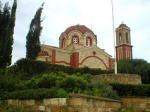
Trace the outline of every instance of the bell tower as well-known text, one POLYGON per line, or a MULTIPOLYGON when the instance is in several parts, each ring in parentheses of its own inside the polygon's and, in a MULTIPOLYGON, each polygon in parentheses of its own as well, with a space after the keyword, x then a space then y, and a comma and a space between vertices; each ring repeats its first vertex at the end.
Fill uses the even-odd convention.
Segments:
POLYGON ((131 40, 130 33, 130 29, 127 25, 126 27, 126 24, 119 24, 121 25, 117 28, 116 29, 116 57, 117 61, 121 60, 122 59, 132 59, 132 49, 131 40))

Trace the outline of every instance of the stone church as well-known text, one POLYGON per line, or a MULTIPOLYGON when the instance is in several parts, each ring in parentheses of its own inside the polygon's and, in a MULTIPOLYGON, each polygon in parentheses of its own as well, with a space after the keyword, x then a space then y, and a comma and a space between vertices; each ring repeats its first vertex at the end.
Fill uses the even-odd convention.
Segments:
MULTIPOLYGON (((92 30, 83 25, 76 25, 68 28, 60 35, 59 40, 59 47, 52 46, 48 45, 41 45, 41 50, 37 58, 37 60, 44 61, 48 63, 54 64, 58 64, 75 67, 75 68, 80 67, 84 67, 86 66, 90 68, 100 68, 104 70, 108 70, 113 69, 113 64, 114 60, 111 55, 110 55, 104 51, 104 49, 99 48, 97 45, 97 37, 92 30)), ((117 61, 121 59, 133 58, 132 57, 132 49, 130 35, 130 28, 125 25, 126 24, 122 24, 117 28, 116 29, 116 55, 117 61)))

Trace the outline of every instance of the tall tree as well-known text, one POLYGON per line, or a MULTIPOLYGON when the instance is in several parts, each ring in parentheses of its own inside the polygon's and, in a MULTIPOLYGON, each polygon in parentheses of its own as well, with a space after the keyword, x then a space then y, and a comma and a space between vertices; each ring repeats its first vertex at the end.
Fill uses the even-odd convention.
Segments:
POLYGON ((0 68, 4 68, 10 65, 11 63, 12 53, 13 37, 15 24, 16 14, 17 4, 17 0, 14 0, 13 6, 12 7, 10 12, 10 8, 8 4, 9 3, 6 3, 3 9, 3 11, 1 11, 0 20, 0 25, 1 23, 0 30, 0 68))
POLYGON ((37 11, 34 17, 31 22, 29 31, 26 37, 27 38, 26 45, 26 58, 33 59, 35 59, 40 51, 40 35, 42 30, 41 23, 41 16, 43 8, 43 4, 37 11))
POLYGON ((10 8, 7 2, 4 7, 1 11, 0 22, 0 68, 5 68, 7 65, 7 60, 5 59, 6 55, 6 49, 8 42, 7 44, 9 27, 10 13, 10 8))
POLYGON ((14 0, 13 6, 12 6, 10 18, 9 25, 9 29, 8 33, 9 31, 8 36, 9 37, 7 41, 6 53, 7 65, 10 65, 11 63, 12 55, 12 51, 13 47, 12 49, 13 43, 14 38, 13 40, 14 30, 16 18, 16 14, 17 4, 17 0, 14 0))

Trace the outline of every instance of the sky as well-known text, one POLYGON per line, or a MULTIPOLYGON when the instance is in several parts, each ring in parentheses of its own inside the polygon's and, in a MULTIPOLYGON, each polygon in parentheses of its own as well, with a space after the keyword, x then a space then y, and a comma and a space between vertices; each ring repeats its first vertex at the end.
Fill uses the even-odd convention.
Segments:
MULTIPOLYGON (((98 41, 97 44, 101 49, 105 49, 105 51, 114 57, 114 42, 112 26, 112 13, 111 0, 18 0, 18 5, 16 17, 16 24, 15 28, 14 37, 13 54, 12 63, 14 63, 21 58, 25 58, 26 52, 26 36, 29 30, 29 25, 35 14, 37 10, 44 1, 45 3, 42 15, 42 20, 43 20, 42 24, 43 28, 40 39, 41 43, 58 47, 59 43, 59 37, 68 27, 79 24, 84 25, 91 29, 97 36, 98 41)), ((150 62, 150 18, 150 0, 113 0, 114 7, 115 27, 116 28, 122 23, 126 24, 131 30, 131 43, 133 46, 133 58, 139 59, 143 59, 150 62)), ((8 1, 12 5, 13 0, 1 0, 3 4, 8 1)))

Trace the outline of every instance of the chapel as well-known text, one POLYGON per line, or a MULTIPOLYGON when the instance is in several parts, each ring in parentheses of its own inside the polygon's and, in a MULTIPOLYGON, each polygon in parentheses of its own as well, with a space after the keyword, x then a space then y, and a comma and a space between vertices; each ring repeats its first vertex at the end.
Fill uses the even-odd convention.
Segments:
MULTIPOLYGON (((41 50, 39 54, 38 55, 37 60, 44 61, 48 63, 54 64, 58 64, 67 66, 71 66, 75 68, 81 67, 98 68, 105 70, 109 70, 113 69, 113 66, 114 60, 110 54, 106 53, 104 49, 99 48, 97 45, 97 37, 92 30, 87 27, 83 25, 74 25, 76 26, 71 26, 68 28, 60 35, 59 40, 59 47, 52 46, 48 45, 41 45, 41 50)), ((132 58, 132 49, 130 35, 130 28, 125 25, 126 24, 122 24, 117 28, 116 29, 116 53, 117 61, 120 61, 118 60, 123 59, 132 58)))

